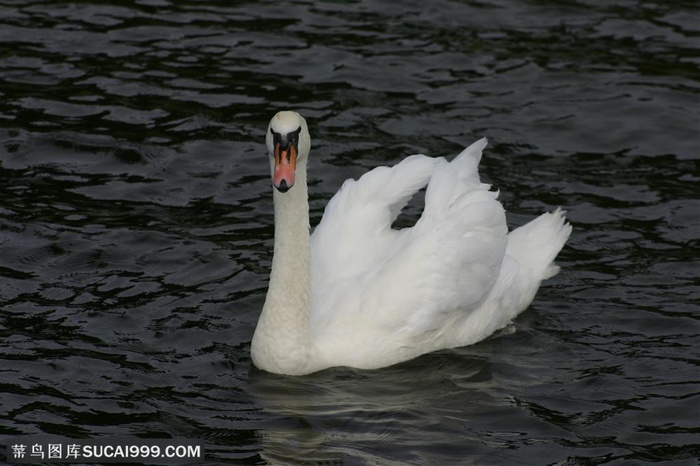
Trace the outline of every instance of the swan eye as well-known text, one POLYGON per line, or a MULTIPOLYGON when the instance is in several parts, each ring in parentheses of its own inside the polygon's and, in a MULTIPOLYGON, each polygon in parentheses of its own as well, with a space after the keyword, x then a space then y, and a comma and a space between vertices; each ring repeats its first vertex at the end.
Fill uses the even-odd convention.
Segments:
POLYGON ((299 135, 301 131, 301 126, 296 130, 288 133, 284 135, 275 131, 270 127, 270 131, 273 137, 273 145, 275 146, 279 145, 281 149, 287 149, 291 144, 296 148, 298 147, 299 135))

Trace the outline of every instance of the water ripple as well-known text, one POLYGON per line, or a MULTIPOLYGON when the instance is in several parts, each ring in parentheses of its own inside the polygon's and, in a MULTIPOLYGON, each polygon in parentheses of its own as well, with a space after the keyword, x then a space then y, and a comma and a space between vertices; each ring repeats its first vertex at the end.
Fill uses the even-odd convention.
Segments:
MULTIPOLYGON (((118 5, 38 0, 0 4, 0 200, 0 433, 6 436, 45 433, 74 437, 184 437, 205 441, 208 463, 441 464, 693 464, 700 453, 697 443, 699 292, 697 280, 700 62, 695 3, 483 1, 393 2, 270 2, 242 3, 157 1, 118 5), (252 368, 248 346, 264 299, 271 258, 273 223, 268 166, 262 143, 266 123, 277 108, 301 109, 314 131, 314 155, 310 167, 311 219, 316 224, 328 199, 346 179, 417 152, 448 156, 479 136, 488 136, 491 143, 482 163, 484 179, 499 189, 512 227, 562 205, 574 225, 574 234, 558 260, 563 272, 541 289, 533 305, 508 328, 478 345, 435 353, 377 372, 338 368, 301 378, 278 377, 252 368)), ((421 210, 415 199, 406 212, 406 222, 414 221, 421 210)))

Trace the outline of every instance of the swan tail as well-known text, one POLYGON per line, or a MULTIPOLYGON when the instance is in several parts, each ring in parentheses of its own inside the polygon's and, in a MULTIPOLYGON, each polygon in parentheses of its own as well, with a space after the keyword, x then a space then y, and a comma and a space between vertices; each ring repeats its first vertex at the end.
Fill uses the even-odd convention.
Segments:
POLYGON ((516 260, 521 268, 529 271, 537 282, 550 278, 558 273, 559 267, 554 263, 554 259, 563 247, 572 232, 572 227, 566 220, 565 211, 558 207, 554 212, 543 214, 530 222, 514 230, 508 234, 508 242, 506 254, 516 260))

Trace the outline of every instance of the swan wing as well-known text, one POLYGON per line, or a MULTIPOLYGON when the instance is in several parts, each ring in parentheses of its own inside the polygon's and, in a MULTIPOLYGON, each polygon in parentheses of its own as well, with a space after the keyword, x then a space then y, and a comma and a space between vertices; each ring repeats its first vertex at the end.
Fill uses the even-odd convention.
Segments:
POLYGON ((347 364, 367 363, 370 353, 404 359, 413 350, 420 352, 443 347, 473 310, 485 301, 498 279, 506 248, 507 234, 504 211, 489 186, 480 182, 477 167, 487 140, 483 139, 471 145, 452 161, 413 155, 392 168, 378 167, 356 181, 348 181, 330 202, 312 238, 312 329, 341 354, 347 354, 358 359, 347 364), (423 215, 413 227, 400 230, 391 229, 392 222, 411 197, 427 184, 423 215), (351 352, 337 343, 342 340, 356 347, 351 352))
POLYGON ((339 291, 346 292, 353 283, 379 268, 386 259, 387 252, 403 233, 391 229, 391 224, 413 195, 426 185, 439 160, 422 155, 413 155, 392 167, 378 167, 366 173, 358 180, 347 180, 329 202, 322 218, 311 237, 312 259, 312 320, 317 321, 335 308, 334 303, 339 291))
POLYGON ((381 309, 382 324, 394 327, 402 341, 427 347, 434 343, 436 347, 444 346, 445 341, 453 338, 452 332, 458 332, 472 311, 478 308, 489 296, 500 275, 507 244, 507 229, 504 210, 496 199, 497 193, 489 191, 489 186, 480 182, 477 167, 486 140, 481 140, 471 146, 450 163, 442 158, 435 168, 426 191, 424 212, 415 226, 406 232, 406 237, 392 253, 390 258, 365 292, 368 304, 363 309, 381 309))

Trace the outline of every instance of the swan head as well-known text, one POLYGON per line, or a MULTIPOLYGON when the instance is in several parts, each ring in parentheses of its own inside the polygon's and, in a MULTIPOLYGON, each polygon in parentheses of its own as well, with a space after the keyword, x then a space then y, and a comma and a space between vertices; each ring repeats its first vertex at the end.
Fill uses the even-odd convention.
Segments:
POLYGON ((291 189, 295 181, 295 173, 297 164, 305 164, 310 150, 310 137, 305 119, 297 113, 292 111, 280 111, 271 119, 266 136, 266 146, 271 159, 273 186, 279 191, 283 193, 291 189))

